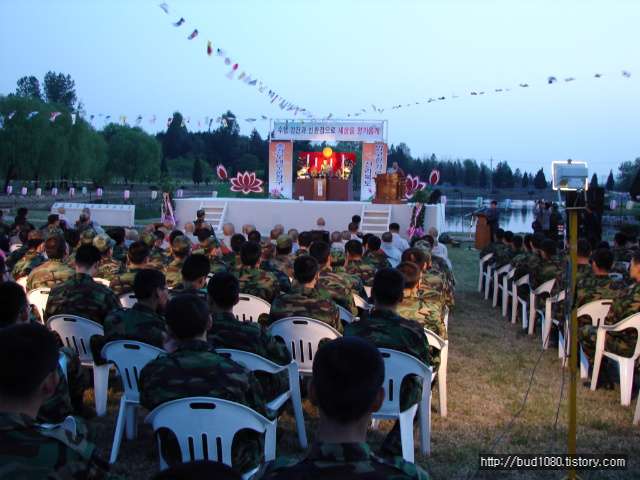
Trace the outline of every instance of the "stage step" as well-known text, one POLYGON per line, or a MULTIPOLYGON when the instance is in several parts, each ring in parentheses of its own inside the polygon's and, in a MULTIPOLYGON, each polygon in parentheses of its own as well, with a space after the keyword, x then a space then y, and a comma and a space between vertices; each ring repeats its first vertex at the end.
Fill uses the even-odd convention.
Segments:
POLYGON ((224 225, 228 202, 222 203, 218 201, 202 201, 199 208, 205 210, 205 221, 211 224, 217 234, 221 233, 224 225))
POLYGON ((377 236, 379 236, 388 231, 388 226, 390 222, 391 214, 391 205, 387 206, 378 204, 364 204, 362 211, 362 220, 360 229, 364 233, 371 233, 377 236))

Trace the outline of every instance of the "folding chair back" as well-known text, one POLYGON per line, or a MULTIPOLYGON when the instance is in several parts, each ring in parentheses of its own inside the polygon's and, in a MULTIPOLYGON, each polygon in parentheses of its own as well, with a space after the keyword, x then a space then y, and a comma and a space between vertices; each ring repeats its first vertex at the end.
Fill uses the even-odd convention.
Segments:
POLYGON ((336 305, 338 308, 341 322, 343 323, 343 326, 352 322, 356 317, 354 317, 348 310, 343 307, 339 305, 336 305))
MULTIPOLYGON (((265 461, 275 458, 268 452, 275 451, 275 421, 268 420, 247 406, 221 399, 206 397, 191 397, 171 401, 157 407, 147 416, 145 423, 152 424, 154 431, 165 428, 174 433, 178 441, 183 462, 205 459, 224 463, 230 466, 232 461, 231 448, 234 435, 241 429, 249 429, 266 434, 268 430, 273 431, 273 435, 265 435, 265 461)), ((161 440, 158 436, 161 470, 167 468, 167 464, 162 455, 161 440)))
POLYGON ((489 253, 480 259, 479 264, 479 271, 478 288, 478 292, 481 292, 485 279, 484 265, 487 262, 492 258, 494 254, 493 253, 489 253))
POLYGON ((121 303, 124 308, 132 308, 137 302, 137 300, 134 293, 133 292, 130 292, 119 295, 119 298, 121 303))
MULTIPOLYGON (((601 300, 596 300, 583 305, 577 310, 577 317, 584 316, 589 316, 591 319, 592 325, 597 327, 603 323, 610 309, 612 303, 612 299, 601 300)), ((588 361, 580 345, 580 355, 579 359, 580 365, 581 378, 588 378, 588 361)), ((565 346, 565 351, 568 351, 567 346, 565 346)), ((562 337, 561 340, 565 340, 562 337)))
POLYGON ((44 324, 44 315, 48 298, 49 298, 50 288, 38 288, 33 290, 32 290, 27 293, 27 299, 30 305, 33 305, 37 310, 39 314, 40 318, 39 320, 44 324))
POLYGON ((365 311, 370 311, 373 307, 361 297, 359 295, 355 294, 353 295, 354 299, 355 306, 361 308, 365 311))
POLYGON ((105 278, 94 277, 93 279, 94 281, 103 285, 109 288, 110 282, 111 281, 105 278))
POLYGON ((331 340, 342 336, 339 332, 327 324, 321 321, 304 317, 292 317, 279 320, 269 326, 268 331, 273 337, 281 339, 287 347, 298 366, 299 375, 312 375, 312 365, 314 356, 322 341, 327 339, 331 340))
POLYGON ((26 293, 26 286, 28 277, 26 276, 24 276, 15 281, 15 283, 16 283, 23 287, 26 293))
POLYGON ((438 396, 439 412, 441 417, 447 417, 447 375, 448 357, 449 341, 443 339, 433 332, 425 328, 424 331, 430 346, 440 351, 440 365, 438 370, 435 374, 438 388, 438 396))
POLYGON ((269 314, 270 310, 270 305, 267 301, 255 296, 247 294, 239 294, 239 303, 235 305, 233 310, 237 320, 245 322, 252 322, 257 323, 258 319, 261 314, 269 314))

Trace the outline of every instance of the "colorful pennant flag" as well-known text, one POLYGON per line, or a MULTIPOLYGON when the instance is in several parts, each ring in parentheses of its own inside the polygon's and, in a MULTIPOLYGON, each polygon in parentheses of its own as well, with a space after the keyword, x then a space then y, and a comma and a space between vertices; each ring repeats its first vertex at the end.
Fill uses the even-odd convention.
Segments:
POLYGON ((16 111, 14 110, 12 110, 8 113, 7 118, 9 119, 13 119, 11 118, 15 115, 16 111))
POLYGON ((70 113, 71 119, 72 126, 73 125, 75 125, 76 121, 76 117, 77 115, 72 113, 71 115, 70 113))
POLYGON ((211 41, 208 41, 207 44, 207 55, 210 56, 212 55, 212 46, 211 41))
POLYGON ((185 23, 185 19, 183 18, 182 18, 177 22, 172 24, 176 27, 180 27, 181 25, 185 23))
POLYGON ((54 122, 57 116, 58 116, 62 113, 60 112, 52 112, 50 116, 50 122, 54 122))
POLYGON ((631 73, 627 71, 623 71, 621 72, 624 77, 629 78, 630 78, 631 74, 631 73))
POLYGON ((195 30, 186 38, 189 40, 191 40, 198 36, 198 31, 197 29, 193 29, 195 30))
POLYGON ((30 113, 29 114, 26 119, 28 120, 30 119, 39 113, 38 111, 33 111, 30 113))
POLYGON ((168 14, 169 12, 168 10, 169 6, 165 3, 163 2, 162 4, 158 5, 164 12, 168 14))

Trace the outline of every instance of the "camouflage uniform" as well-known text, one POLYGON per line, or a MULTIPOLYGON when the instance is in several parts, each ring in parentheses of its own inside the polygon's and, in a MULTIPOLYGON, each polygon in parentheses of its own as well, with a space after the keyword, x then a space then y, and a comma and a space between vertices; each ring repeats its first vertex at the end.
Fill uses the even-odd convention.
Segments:
POLYGON ((23 414, 0 412, 0 478, 7 480, 16 479, 58 479, 81 480, 115 480, 121 478, 117 475, 110 473, 108 463, 96 456, 95 446, 78 436, 74 437, 67 431, 60 427, 49 430, 40 427, 33 418, 23 414))
POLYGON ((242 268, 231 272, 239 281, 239 288, 241 293, 252 295, 260 298, 270 303, 281 293, 279 282, 274 275, 264 270, 243 266, 242 268))
MULTIPOLYGON (((256 354, 279 365, 288 365, 291 361, 291 356, 285 345, 278 342, 257 323, 238 321, 232 312, 215 312, 211 314, 212 320, 212 327, 207 333, 207 341, 217 348, 236 349, 256 354)), ((261 385, 267 403, 271 401, 288 390, 288 372, 284 370, 281 374, 273 375, 262 372, 254 372, 261 385)))
MULTIPOLYGON (((90 344, 94 359, 101 359, 101 349, 109 342, 120 340, 130 340, 145 343, 159 348, 163 348, 162 339, 162 332, 166 332, 166 323, 163 317, 159 315, 148 306, 137 303, 131 308, 123 308, 115 310, 109 313, 104 323, 104 336, 95 335, 91 337, 90 344)), ((96 363, 105 363, 96 361, 96 363)))
POLYGON ((53 315, 62 314, 75 315, 83 317, 103 325, 109 312, 123 307, 116 295, 107 287, 94 281, 90 275, 83 273, 76 273, 69 279, 52 287, 50 292, 45 311, 45 321, 53 315))
POLYGON ((12 271, 15 266, 26 254, 28 250, 27 244, 25 242, 19 249, 12 252, 6 257, 5 263, 8 270, 12 271))
MULTIPOLYGON (((160 357, 146 365, 140 373, 140 404, 150 410, 169 401, 186 397, 201 396, 219 398, 246 405, 267 418, 272 419, 276 416, 275 412, 266 407, 262 388, 251 371, 247 370, 244 366, 218 355, 209 343, 198 340, 188 340, 183 342, 175 352, 165 357, 160 357)), ((263 458, 263 438, 258 439, 255 432, 240 432, 233 443, 232 450, 232 466, 241 472, 245 472, 257 466, 263 458)), ((171 457, 176 460, 176 452, 172 455, 164 456, 171 466, 171 457)))
POLYGON ((323 265, 319 267, 319 278, 316 282, 315 287, 321 297, 333 300, 337 304, 341 306, 354 315, 359 315, 355 306, 352 289, 350 284, 339 276, 331 271, 331 267, 323 265))
POLYGON ((549 296, 553 296, 560 292, 564 287, 565 269, 566 265, 560 261, 557 256, 552 256, 548 258, 543 258, 541 262, 531 271, 529 281, 530 289, 535 290, 544 283, 552 279, 557 279, 554 283, 553 288, 550 294, 540 295, 536 296, 536 308, 540 309, 544 309, 544 303, 549 296))
POLYGON ((626 249, 625 247, 620 247, 614 246, 611 250, 613 254, 615 262, 630 262, 634 254, 634 251, 626 249))
MULTIPOLYGON (((430 365, 428 341, 424 333, 424 328, 419 322, 401 317, 398 313, 392 310, 374 310, 366 315, 359 321, 350 323, 345 328, 344 335, 361 337, 379 348, 386 348, 396 350, 413 356, 427 365, 430 365)), ((422 379, 412 376, 404 379, 402 383, 400 406, 402 411, 419 402, 422 392, 422 379)))
POLYGON ((227 264, 220 258, 215 255, 209 255, 210 269, 210 273, 214 274, 227 271, 227 264))
MULTIPOLYGON (((604 321, 604 325, 614 325, 625 319, 631 315, 640 312, 640 282, 637 282, 632 285, 623 289, 619 290, 614 298, 608 314, 604 321)), ((637 343, 637 330, 631 328, 616 332, 606 332, 605 350, 621 356, 632 357, 637 343)), ((597 333, 597 327, 589 325, 584 325, 578 332, 578 342, 582 345, 584 353, 590 364, 593 365, 597 333)))
POLYGON ((113 247, 113 253, 112 255, 115 260, 120 262, 122 263, 126 263, 127 259, 127 250, 125 246, 123 245, 117 245, 113 247))
POLYGON ((294 273, 293 264, 293 260, 291 256, 282 254, 277 254, 272 262, 276 268, 285 272, 289 277, 293 277, 293 271, 294 273))
POLYGON ((172 287, 182 281, 182 275, 181 270, 185 260, 174 260, 168 265, 163 269, 167 282, 167 286, 172 287))
MULTIPOLYGON (((97 234, 93 227, 80 232, 80 245, 93 245, 93 241, 97 234)), ((70 250, 70 255, 66 260, 69 265, 74 265, 77 251, 77 248, 72 254, 70 250)))
POLYGON ((292 252, 290 256, 293 262, 298 258, 302 256, 309 255, 309 253, 308 248, 304 248, 300 247, 297 251, 292 252))
POLYGON ((299 316, 312 318, 326 323, 341 333, 343 328, 340 319, 339 312, 334 302, 330 299, 321 296, 315 288, 303 287, 296 281, 294 281, 290 293, 279 296, 272 302, 268 322, 269 325, 280 319, 299 316))
POLYGON ((509 247, 501 250, 498 254, 494 255, 492 260, 496 265, 496 270, 508 264, 512 263, 515 257, 519 255, 523 252, 522 248, 515 249, 510 246, 509 247))
POLYGON ((33 269, 46 261, 43 255, 36 251, 27 251, 25 255, 17 262, 13 268, 12 273, 12 278, 16 280, 29 275, 33 269))
POLYGON ((450 308, 454 305, 452 289, 443 281, 441 277, 432 273, 433 269, 427 269, 422 274, 420 286, 418 290, 418 296, 428 302, 434 304, 441 305, 443 310, 445 306, 450 308))
POLYGON ((271 273, 275 276, 278 281, 280 288, 281 293, 288 293, 291 288, 291 282, 289 276, 283 271, 275 267, 272 261, 266 260, 262 260, 259 266, 259 269, 271 273))
POLYGON ((42 230, 43 237, 46 239, 48 237, 52 235, 57 235, 61 236, 65 235, 61 228, 49 225, 42 230))
POLYGON ((366 264, 370 265, 376 269, 391 267, 391 265, 387 258, 387 257, 372 250, 366 249, 362 257, 362 262, 366 264))
POLYGON ((361 279, 364 286, 373 287, 373 279, 377 270, 374 266, 366 263, 362 260, 348 260, 347 264, 343 267, 339 267, 340 270, 336 269, 336 272, 343 271, 349 274, 358 276, 361 279))
POLYGON ((185 293, 189 293, 197 295, 201 298, 206 302, 207 300, 207 289, 201 289, 203 290, 197 288, 192 284, 188 282, 181 282, 176 284, 173 288, 169 290, 169 299, 185 293))
POLYGON ((236 270, 242 268, 242 264, 239 252, 235 252, 231 251, 223 259, 227 266, 227 270, 232 273, 236 270))
POLYGON ((626 266, 621 263, 616 261, 610 270, 610 273, 618 273, 622 275, 622 281, 627 284, 630 283, 630 275, 629 270, 626 266))
POLYGON ((164 251, 158 247, 150 249, 149 260, 146 268, 150 268, 162 271, 169 263, 166 256, 163 253, 164 251))
POLYGON ((126 271, 125 264, 119 261, 115 260, 112 256, 103 254, 101 263, 96 277, 111 280, 118 276, 126 271))
POLYGON ((35 268, 28 276, 26 288, 26 292, 38 288, 48 288, 52 287, 58 283, 63 282, 75 275, 75 269, 68 265, 64 260, 58 259, 51 259, 35 268))
POLYGON ((133 292, 133 285, 136 273, 140 270, 140 267, 131 265, 129 265, 124 273, 121 273, 111 280, 109 287, 117 296, 127 293, 133 292))
POLYGON ((272 461, 265 463, 252 479, 272 478, 282 480, 329 478, 334 480, 383 479, 400 480, 411 479, 428 480, 429 476, 422 468, 397 456, 389 460, 384 460, 372 454, 367 442, 340 443, 316 442, 311 445, 309 453, 303 459, 294 459, 286 457, 279 457, 272 461))

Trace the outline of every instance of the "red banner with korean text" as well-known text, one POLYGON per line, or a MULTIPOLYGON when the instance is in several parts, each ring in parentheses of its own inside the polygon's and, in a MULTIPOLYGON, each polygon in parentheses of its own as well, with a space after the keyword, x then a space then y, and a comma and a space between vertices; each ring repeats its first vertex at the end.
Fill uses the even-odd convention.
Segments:
POLYGON ((377 174, 386 172, 387 162, 387 143, 363 143, 362 150, 361 196, 360 201, 369 201, 375 198, 375 182, 374 178, 377 174))
POLYGON ((292 166, 293 146, 292 142, 282 141, 272 141, 269 145, 269 198, 277 198, 292 199, 292 166))

